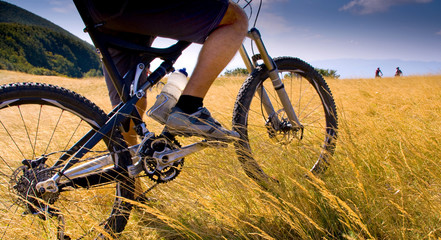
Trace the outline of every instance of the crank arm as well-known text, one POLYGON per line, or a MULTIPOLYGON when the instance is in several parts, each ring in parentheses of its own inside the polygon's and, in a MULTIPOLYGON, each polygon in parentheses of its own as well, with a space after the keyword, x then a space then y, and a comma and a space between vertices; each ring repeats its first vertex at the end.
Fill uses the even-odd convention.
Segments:
POLYGON ((178 149, 172 150, 167 151, 159 153, 155 153, 153 157, 159 160, 160 161, 162 166, 166 165, 168 166, 173 163, 191 154, 199 151, 204 149, 208 147, 224 148, 228 146, 226 143, 217 141, 209 141, 203 140, 203 141, 191 144, 178 149))
MULTIPOLYGON (((164 167, 168 166, 181 159, 191 154, 201 150, 207 147, 225 147, 229 146, 225 143, 213 141, 200 141, 202 142, 195 143, 178 149, 166 151, 154 154, 153 157, 157 159, 159 162, 158 166, 158 170, 162 170, 164 167)), ((132 165, 128 166, 129 177, 135 177, 140 174, 143 170, 143 160, 138 154, 134 154, 132 158, 132 162, 136 162, 132 165)))

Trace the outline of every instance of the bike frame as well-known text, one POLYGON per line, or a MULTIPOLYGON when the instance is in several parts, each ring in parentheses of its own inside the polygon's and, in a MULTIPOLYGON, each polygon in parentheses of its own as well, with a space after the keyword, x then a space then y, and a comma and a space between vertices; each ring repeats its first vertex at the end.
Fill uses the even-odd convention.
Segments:
MULTIPOLYGON (((85 24, 85 29, 89 34, 95 46, 101 53, 103 62, 108 72, 112 82, 121 98, 122 102, 108 114, 109 118, 106 124, 97 130, 92 129, 66 152, 60 158, 53 166, 56 167, 67 161, 66 165, 51 178, 38 183, 36 187, 42 192, 57 192, 67 186, 87 188, 115 181, 119 177, 134 177, 142 171, 141 160, 138 156, 138 162, 127 169, 116 169, 111 156, 105 155, 83 164, 73 167, 90 150, 110 132, 116 127, 124 126, 130 118, 135 124, 137 132, 143 139, 148 139, 147 135, 152 135, 147 129, 135 106, 139 99, 145 96, 147 90, 159 82, 165 75, 173 70, 173 65, 184 49, 192 43, 180 41, 169 47, 164 49, 143 46, 114 37, 104 33, 99 30, 101 23, 95 24, 87 13, 87 9, 83 1, 73 0, 85 24), (123 77, 119 74, 108 50, 109 47, 117 47, 144 54, 146 62, 138 64, 135 70, 128 73, 123 77), (146 82, 140 86, 137 85, 140 74, 151 61, 156 58, 161 58, 163 61, 158 68, 149 75, 146 82), (134 80, 132 86, 125 85, 126 80, 134 80)), ((291 123, 295 126, 302 127, 296 115, 279 76, 277 67, 264 46, 260 33, 256 28, 252 28, 247 35, 255 42, 263 62, 268 70, 269 76, 291 123)), ((224 147, 226 144, 212 143, 204 141, 180 148, 169 153, 165 153, 160 157, 167 158, 169 163, 179 160, 188 155, 207 147, 224 147)), ((260 86, 259 95, 265 110, 276 124, 280 121, 263 86, 260 86)), ((248 55, 243 44, 239 51, 244 62, 250 73, 255 69, 257 63, 252 61, 248 55)), ((128 149, 135 153, 140 145, 132 146, 128 149)))

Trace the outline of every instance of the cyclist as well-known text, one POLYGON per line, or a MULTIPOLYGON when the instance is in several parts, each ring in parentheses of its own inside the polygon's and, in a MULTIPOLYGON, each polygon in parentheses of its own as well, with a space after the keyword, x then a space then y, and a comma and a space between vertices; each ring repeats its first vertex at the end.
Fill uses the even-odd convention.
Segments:
POLYGON ((399 67, 398 66, 396 69, 395 77, 403 76, 401 75, 403 74, 399 67))
POLYGON ((379 67, 376 69, 375 75, 376 79, 377 77, 380 78, 384 75, 383 74, 379 67))
MULTIPOLYGON (((190 0, 132 1, 83 0, 87 2, 89 12, 93 20, 97 23, 102 23, 101 29, 130 39, 133 34, 146 36, 144 39, 135 39, 150 45, 154 37, 163 37, 203 44, 193 73, 190 77, 189 81, 166 123, 167 128, 169 132, 180 135, 204 137, 208 139, 228 140, 232 137, 239 137, 238 133, 225 128, 211 116, 210 112, 203 106, 203 100, 212 83, 233 57, 241 45, 248 29, 248 20, 244 11, 237 4, 227 0, 190 0)), ((111 54, 120 74, 124 75, 130 67, 137 64, 137 56, 129 53, 125 53, 117 49, 111 49, 111 54)), ((118 104, 119 100, 112 84, 108 84, 113 106, 118 104)), ((138 107, 143 113, 145 109, 145 100, 141 100, 138 107)), ((109 75, 105 74, 107 80, 109 75)))

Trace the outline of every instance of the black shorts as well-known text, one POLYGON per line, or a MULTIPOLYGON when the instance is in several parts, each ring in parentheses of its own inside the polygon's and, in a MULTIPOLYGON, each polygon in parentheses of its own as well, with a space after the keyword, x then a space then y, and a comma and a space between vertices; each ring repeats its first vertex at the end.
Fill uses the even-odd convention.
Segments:
POLYGON ((144 35, 156 36, 169 38, 197 43, 203 43, 208 35, 216 28, 224 16, 229 4, 228 0, 142 0, 115 1, 101 0, 96 0, 89 3, 89 11, 92 17, 95 22, 104 22, 103 28, 119 32, 126 32, 144 35))
MULTIPOLYGON (((119 1, 96 0, 92 1, 88 1, 89 12, 95 23, 104 23, 103 28, 109 31, 123 34, 138 34, 146 36, 156 36, 198 43, 203 43, 208 36, 219 24, 226 12, 229 2, 228 0, 161 0, 157 1, 139 0, 119 1)), ((138 63, 137 57, 128 55, 118 50, 112 50, 111 54, 119 72, 122 76, 132 67, 138 63)), ((113 105, 118 104, 120 100, 105 70, 103 70, 111 99, 113 105)))

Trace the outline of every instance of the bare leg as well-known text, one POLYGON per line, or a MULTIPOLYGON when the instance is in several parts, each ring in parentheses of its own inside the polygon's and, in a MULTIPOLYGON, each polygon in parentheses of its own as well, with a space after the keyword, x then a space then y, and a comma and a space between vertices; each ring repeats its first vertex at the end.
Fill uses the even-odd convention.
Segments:
POLYGON ((248 20, 246 15, 240 6, 230 1, 230 4, 224 17, 216 30, 212 32, 205 42, 200 52, 196 66, 182 95, 189 95, 204 98, 208 90, 213 82, 234 56, 241 45, 248 29, 248 20))
POLYGON ((214 119, 210 115, 207 109, 202 108, 202 101, 213 82, 234 56, 241 45, 248 29, 248 19, 241 7, 231 1, 226 13, 219 25, 207 38, 199 54, 198 60, 194 71, 175 108, 170 115, 166 124, 170 133, 180 135, 196 136, 223 141, 230 141, 236 138, 240 137, 238 133, 227 129, 223 127, 214 119), (194 119, 195 117, 201 119, 198 124, 194 124, 190 119, 189 114, 194 119))
MULTIPOLYGON (((133 122, 131 122, 130 128, 128 132, 122 132, 122 134, 124 138, 128 145, 129 147, 138 143, 138 138, 137 134, 133 128, 133 122)), ((141 98, 136 105, 136 107, 141 117, 143 116, 146 110, 147 103, 146 98, 141 98)), ((113 106, 114 109, 117 106, 113 106)))

